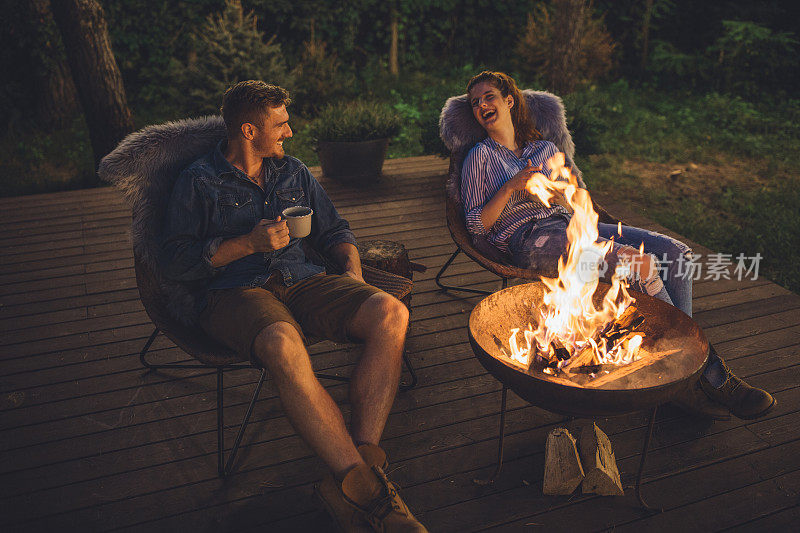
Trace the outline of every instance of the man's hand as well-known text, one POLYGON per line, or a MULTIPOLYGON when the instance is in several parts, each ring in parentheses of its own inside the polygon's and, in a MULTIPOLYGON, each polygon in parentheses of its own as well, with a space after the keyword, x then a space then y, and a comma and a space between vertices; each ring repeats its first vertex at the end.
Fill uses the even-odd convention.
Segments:
POLYGON ((281 249, 289 244, 289 232, 285 221, 279 215, 275 220, 265 219, 260 220, 247 236, 249 242, 254 252, 267 252, 281 249))
POLYGON ((343 274, 348 276, 360 282, 364 283, 362 272, 360 257, 357 248, 352 244, 346 242, 342 242, 333 246, 329 251, 331 257, 340 267, 343 271, 343 274))
POLYGON ((211 260, 212 267, 219 268, 248 255, 259 252, 267 252, 280 249, 289 244, 289 233, 285 222, 279 216, 276 220, 261 219, 249 233, 237 236, 223 241, 211 260))

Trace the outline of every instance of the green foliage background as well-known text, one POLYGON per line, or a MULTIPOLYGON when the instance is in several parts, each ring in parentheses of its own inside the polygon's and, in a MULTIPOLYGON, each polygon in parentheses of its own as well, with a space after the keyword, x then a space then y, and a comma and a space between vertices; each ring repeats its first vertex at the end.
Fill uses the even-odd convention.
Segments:
POLYGON ((355 101, 330 105, 322 110, 316 118, 310 124, 309 131, 312 141, 351 142, 391 138, 399 133, 401 125, 401 117, 386 105, 361 101, 355 101))
MULTIPOLYGON (((800 243, 800 183, 800 97, 795 80, 800 78, 800 56, 795 0, 716 0, 653 0, 647 40, 642 28, 647 3, 641 0, 593 0, 592 17, 600 18, 614 42, 611 70, 603 77, 585 80, 574 93, 563 95, 579 162, 592 189, 623 194, 647 208, 648 216, 716 250, 765 255, 764 273, 800 292, 800 246, 786 243, 800 243), (634 177, 618 170, 626 159, 666 164, 748 162, 759 179, 753 186, 745 173, 735 187, 709 183, 706 197, 682 197, 666 185, 646 190, 634 177)), ((515 53, 531 13, 540 12, 545 0, 502 2, 494 0, 357 0, 350 2, 241 0, 241 15, 223 0, 178 0, 166 3, 137 0, 99 0, 105 9, 111 39, 137 127, 217 111, 224 88, 237 79, 260 78, 285 85, 293 93, 292 124, 296 136, 287 143, 287 152, 315 165, 313 120, 322 113, 329 127, 336 125, 335 116, 323 114, 330 105, 358 101, 399 117, 399 128, 389 148, 389 157, 447 153, 438 136, 438 115, 447 97, 464 92, 467 79, 484 68, 509 71, 523 87, 546 89, 546 81, 535 65, 522 63, 515 53), (400 77, 387 74, 391 14, 398 13, 400 77)), ((36 77, 62 54, 44 57, 25 14, 14 0, 0 0, 5 22, 0 27, 0 68, 5 74, 0 93, 0 195, 6 196, 86 186, 94 172, 86 127, 80 114, 63 129, 51 130, 36 121, 36 77)), ((55 27, 42 29, 46 39, 60 39, 55 27)))

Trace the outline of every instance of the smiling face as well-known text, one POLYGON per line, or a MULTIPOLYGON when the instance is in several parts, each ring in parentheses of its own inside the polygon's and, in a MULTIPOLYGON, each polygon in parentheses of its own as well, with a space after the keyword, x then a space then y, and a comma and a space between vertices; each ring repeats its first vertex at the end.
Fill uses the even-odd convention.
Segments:
POLYGON ((500 128, 513 127, 510 111, 514 104, 513 97, 510 95, 503 97, 501 91, 488 81, 477 83, 469 92, 469 101, 471 105, 474 116, 480 125, 489 132, 500 128))
POLYGON ((269 108, 269 112, 264 116, 262 125, 248 123, 242 124, 242 132, 244 137, 251 141, 252 149, 257 156, 264 158, 282 158, 285 154, 282 142, 286 139, 292 137, 293 133, 288 123, 290 117, 284 104, 278 107, 269 108))

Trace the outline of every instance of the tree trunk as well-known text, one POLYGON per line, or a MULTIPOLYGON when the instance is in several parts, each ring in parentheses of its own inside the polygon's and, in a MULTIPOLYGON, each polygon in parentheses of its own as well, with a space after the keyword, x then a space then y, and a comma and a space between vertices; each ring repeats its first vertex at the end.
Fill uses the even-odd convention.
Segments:
POLYGON ((121 75, 112 51, 103 10, 95 0, 52 0, 52 10, 67 52, 67 58, 83 109, 88 127, 96 164, 106 155, 114 149, 121 139, 133 129, 131 113, 128 107, 121 75))
POLYGON ((30 26, 34 36, 34 42, 38 44, 38 49, 31 51, 31 58, 36 73, 37 85, 35 90, 37 114, 40 125, 45 128, 61 128, 67 125, 78 109, 77 95, 70 71, 65 59, 60 37, 54 21, 48 0, 28 0, 28 16, 32 22, 30 26))
POLYGON ((391 41, 389 55, 389 69, 391 74, 396 77, 399 76, 398 51, 399 31, 399 15, 397 10, 394 6, 391 10, 391 18, 390 23, 391 41))
POLYGON ((640 67, 642 72, 645 72, 649 50, 649 35, 653 9, 654 0, 646 0, 645 10, 642 25, 641 33, 642 45, 641 62, 640 67))
POLYGON ((576 71, 580 52, 580 40, 585 18, 585 0, 554 0, 554 25, 555 30, 552 43, 552 58, 550 70, 548 74, 550 88, 557 94, 568 94, 574 90, 577 77, 576 71))

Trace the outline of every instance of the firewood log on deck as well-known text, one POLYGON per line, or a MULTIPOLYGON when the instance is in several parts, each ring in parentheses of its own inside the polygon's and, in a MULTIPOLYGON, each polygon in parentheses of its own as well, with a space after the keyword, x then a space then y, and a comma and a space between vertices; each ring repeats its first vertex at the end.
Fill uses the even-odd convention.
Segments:
MULTIPOLYGON (((361 259, 363 263, 387 272, 390 272, 411 279, 414 271, 419 272, 424 272, 427 268, 423 265, 410 261, 408 252, 402 244, 397 242, 385 240, 369 240, 359 242, 357 246, 361 259)), ((408 295, 404 300, 407 306, 410 306, 411 295, 408 295)))
POLYGON ((546 444, 543 489, 543 493, 547 495, 570 495, 584 479, 584 472, 579 458, 575 440, 566 428, 555 428, 548 436, 546 444))
POLYGON ((613 450, 609 439, 605 433, 594 423, 583 427, 580 439, 580 454, 585 476, 582 482, 582 493, 595 493, 601 495, 620 495, 624 493, 613 450))
POLYGON ((358 247, 362 262, 379 269, 412 279, 412 271, 423 272, 427 269, 425 266, 409 260, 408 252, 403 244, 397 242, 385 240, 370 240, 358 242, 358 247))

